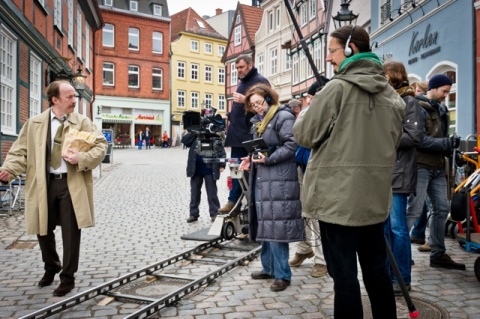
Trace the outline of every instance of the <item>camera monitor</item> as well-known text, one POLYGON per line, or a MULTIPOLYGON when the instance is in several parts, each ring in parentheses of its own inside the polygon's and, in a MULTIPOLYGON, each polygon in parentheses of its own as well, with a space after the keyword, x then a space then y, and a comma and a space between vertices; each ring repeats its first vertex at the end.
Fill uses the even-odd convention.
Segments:
POLYGON ((199 112, 191 111, 186 111, 182 117, 183 125, 185 130, 192 131, 192 130, 197 131, 201 129, 201 117, 199 112))
POLYGON ((251 153, 268 150, 269 148, 264 139, 262 138, 258 138, 251 140, 242 142, 243 147, 250 153, 251 153))

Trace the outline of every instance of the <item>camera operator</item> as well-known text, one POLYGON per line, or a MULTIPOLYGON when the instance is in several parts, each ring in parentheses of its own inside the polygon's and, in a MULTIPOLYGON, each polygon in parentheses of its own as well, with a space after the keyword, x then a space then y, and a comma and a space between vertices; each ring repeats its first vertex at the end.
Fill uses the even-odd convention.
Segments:
POLYGON ((292 129, 295 118, 291 109, 286 106, 278 104, 278 94, 267 85, 256 85, 249 89, 245 98, 246 111, 253 111, 257 113, 251 120, 253 137, 263 139, 270 149, 250 157, 243 157, 240 168, 246 170, 251 169, 249 180, 249 236, 252 241, 258 241, 262 242, 261 255, 262 270, 251 274, 252 279, 275 279, 269 289, 273 291, 283 291, 291 284, 291 270, 288 263, 289 249, 289 242, 304 241, 304 223, 301 215, 300 188, 294 156, 297 145, 293 137, 292 129))
MULTIPOLYGON (((191 196, 190 205, 190 215, 186 222, 189 223, 197 221, 199 217, 199 207, 201 199, 201 190, 204 180, 207 196, 211 221, 214 221, 218 212, 220 205, 217 193, 218 193, 216 182, 220 177, 220 173, 225 169, 225 162, 217 162, 215 161, 208 166, 204 161, 204 157, 198 154, 196 149, 197 139, 197 133, 189 132, 182 137, 181 141, 185 146, 189 148, 189 152, 186 172, 188 177, 190 177, 191 196)), ((222 145, 219 157, 222 158, 226 158, 226 154, 222 145)))

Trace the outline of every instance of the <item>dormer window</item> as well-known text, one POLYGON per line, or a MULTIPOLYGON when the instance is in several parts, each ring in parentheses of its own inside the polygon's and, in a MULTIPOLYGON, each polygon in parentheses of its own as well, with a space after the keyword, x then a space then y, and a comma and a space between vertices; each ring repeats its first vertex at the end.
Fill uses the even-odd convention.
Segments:
POLYGON ((158 16, 162 16, 162 6, 160 5, 153 5, 153 15, 158 16))
POLYGON ((130 10, 133 11, 138 11, 138 1, 135 1, 131 0, 130 3, 130 10))
POLYGON ((196 21, 200 28, 205 29, 206 28, 203 22, 199 20, 196 20, 196 21))

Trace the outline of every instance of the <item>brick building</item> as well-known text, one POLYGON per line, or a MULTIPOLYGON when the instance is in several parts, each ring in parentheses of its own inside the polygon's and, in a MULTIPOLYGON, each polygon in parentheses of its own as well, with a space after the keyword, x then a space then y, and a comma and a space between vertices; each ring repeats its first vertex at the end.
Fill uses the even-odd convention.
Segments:
POLYGON ((27 119, 46 110, 49 106, 44 92, 49 83, 61 74, 70 80, 79 68, 85 77, 86 89, 78 92, 82 96, 78 99, 76 112, 92 117, 91 102, 94 95, 92 91, 94 70, 93 65, 94 39, 96 30, 100 29, 103 23, 97 1, 89 0, 37 0, 33 1, 11 0, 1 0, 0 5, 0 50, 1 54, 0 67, 1 71, 0 84, 0 138, 1 160, 3 161, 7 153, 27 119))
POLYGON ((148 126, 157 140, 163 131, 170 132, 170 74, 169 57, 170 35, 170 21, 166 0, 148 1, 123 1, 101 0, 100 8, 105 24, 102 31, 96 39, 95 67, 103 72, 98 72, 95 77, 95 85, 96 95, 94 105, 94 121, 104 129, 113 129, 113 138, 127 137, 130 145, 134 145, 139 132, 148 126))

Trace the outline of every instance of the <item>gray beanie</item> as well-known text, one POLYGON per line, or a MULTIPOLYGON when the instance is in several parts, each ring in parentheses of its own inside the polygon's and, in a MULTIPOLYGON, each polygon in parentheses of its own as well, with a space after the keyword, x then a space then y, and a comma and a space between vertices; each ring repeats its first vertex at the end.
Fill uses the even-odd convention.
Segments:
POLYGON ((428 83, 428 90, 441 87, 442 86, 449 85, 451 86, 452 85, 452 81, 446 75, 442 74, 437 74, 430 79, 428 83))

